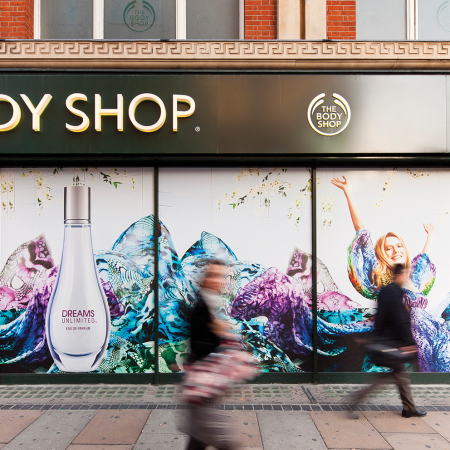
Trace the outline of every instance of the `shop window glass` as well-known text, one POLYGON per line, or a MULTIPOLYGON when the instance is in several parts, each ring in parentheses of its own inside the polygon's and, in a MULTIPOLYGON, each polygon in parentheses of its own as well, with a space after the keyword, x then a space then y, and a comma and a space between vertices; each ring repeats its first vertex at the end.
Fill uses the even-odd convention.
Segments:
POLYGON ((93 0, 41 0, 41 38, 46 39, 92 39, 93 35, 93 0))
POLYGON ((369 41, 372 40, 406 40, 406 0, 356 0, 356 39, 369 41))
POLYGON ((447 257, 450 247, 447 218, 449 209, 448 195, 450 184, 450 176, 446 170, 388 168, 377 170, 330 169, 317 170, 317 202, 318 312, 318 372, 376 372, 384 370, 375 364, 365 346, 357 343, 356 337, 373 339, 373 322, 377 307, 377 300, 380 289, 393 281, 392 266, 397 263, 405 264, 409 271, 409 281, 404 287, 403 302, 411 309, 411 328, 418 347, 419 360, 409 364, 408 370, 419 372, 448 372, 450 355, 450 337, 447 329, 450 318, 449 280, 438 275, 450 271, 450 262, 447 257))
POLYGON ((159 175, 159 216, 161 223, 160 254, 160 319, 159 350, 161 365, 173 372, 182 370, 188 352, 189 314, 203 278, 204 264, 208 259, 220 259, 228 264, 224 286, 216 307, 235 332, 244 336, 247 348, 257 359, 263 372, 308 372, 312 371, 311 250, 311 172, 305 168, 261 168, 161 168, 159 175))
MULTIPOLYGON (((0 219, 0 265, 2 269, 0 280, 0 325, 4 333, 0 336, 0 373, 59 373, 46 344, 45 324, 47 303, 52 292, 62 254, 64 235, 64 187, 81 184, 91 188, 92 246, 101 283, 109 304, 111 325, 108 350, 96 373, 154 373, 154 299, 153 276, 154 272, 153 207, 154 192, 153 169, 148 167, 86 167, 82 169, 54 166, 35 168, 0 168, 2 211, 0 219)), ((85 329, 65 329, 69 333, 87 333, 85 329)), ((76 339, 87 336, 75 334, 76 339)), ((77 276, 84 276, 84 269, 77 276)), ((69 284, 66 293, 72 290, 69 284)))
POLYGON ((187 0, 186 5, 186 27, 187 39, 239 39, 239 0, 187 0))
POLYGON ((176 0, 105 0, 104 5, 104 39, 174 39, 176 36, 176 0))
POLYGON ((418 0, 418 40, 439 40, 446 41, 450 40, 450 1, 436 0, 418 0))

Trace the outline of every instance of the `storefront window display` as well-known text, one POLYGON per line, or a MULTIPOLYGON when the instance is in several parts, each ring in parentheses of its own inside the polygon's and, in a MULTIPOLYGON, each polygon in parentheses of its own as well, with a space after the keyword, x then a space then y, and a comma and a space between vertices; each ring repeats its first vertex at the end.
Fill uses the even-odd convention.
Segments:
POLYGON ((219 258, 228 264, 226 281, 222 294, 221 312, 233 330, 242 336, 248 348, 258 360, 263 372, 307 372, 312 370, 311 229, 311 185, 310 170, 302 168, 278 168, 222 169, 218 168, 172 169, 160 169, 160 202, 159 211, 161 223, 160 262, 160 275, 163 285, 160 301, 160 353, 168 364, 165 370, 176 371, 181 370, 187 348, 188 318, 195 292, 199 287, 205 263, 211 259, 219 258), (170 353, 173 359, 166 357, 170 353))
POLYGON ((91 188, 93 245, 100 281, 108 301, 111 331, 107 353, 95 373, 153 373, 155 369, 155 339, 159 345, 158 372, 164 374, 182 373, 189 350, 189 318, 207 261, 219 258, 227 264, 227 273, 219 307, 220 313, 258 361, 261 372, 306 373, 314 371, 314 351, 318 352, 317 372, 373 372, 386 370, 375 365, 358 339, 369 336, 373 329, 377 292, 392 280, 391 266, 398 261, 407 265, 410 274, 403 301, 411 313, 413 332, 418 348, 418 358, 408 369, 417 372, 450 372, 450 294, 445 274, 450 270, 447 256, 450 251, 448 232, 450 173, 447 169, 382 169, 376 170, 316 169, 317 265, 317 346, 314 350, 314 320, 312 238, 312 169, 291 167, 213 168, 160 168, 158 177, 159 257, 158 309, 155 307, 154 185, 153 168, 54 168, 14 168, 1 170, 2 202, 1 235, 0 317, 1 373, 59 373, 47 347, 45 322, 46 310, 58 273, 63 240, 63 194, 65 186, 84 185, 91 188), (158 310, 157 334, 155 314, 158 310))
MULTIPOLYGON (((158 332, 160 373, 182 373, 189 349, 189 319, 206 261, 220 257, 228 266, 220 311, 234 332, 241 335, 249 351, 258 359, 262 372, 300 373, 313 371, 312 216, 312 191, 311 170, 306 168, 163 168, 159 169, 159 317, 158 332)), ((0 370, 4 372, 59 373, 47 346, 45 324, 46 309, 57 276, 63 240, 63 187, 80 184, 91 187, 93 244, 98 271, 108 302, 111 319, 111 335, 107 353, 96 373, 152 373, 155 367, 154 346, 155 341, 153 168, 75 168, 57 167, 1 169, 2 197, 0 298, 1 314, 0 337, 2 348, 0 370)), ((449 170, 389 169, 372 170, 317 169, 317 351, 319 372, 369 372, 385 370, 373 364, 370 356, 356 338, 368 336, 373 329, 377 292, 391 281, 391 265, 396 262, 406 263, 410 272, 404 300, 411 313, 413 333, 419 348, 418 358, 409 369, 418 372, 446 372, 450 370, 449 295, 445 275, 450 244, 446 231, 450 202, 445 194, 450 186, 449 170)))
POLYGON ((326 169, 318 171, 318 207, 321 211, 317 229, 319 270, 327 270, 328 284, 320 286, 318 300, 319 327, 319 371, 368 372, 386 370, 376 366, 355 337, 362 337, 372 330, 377 305, 376 300, 379 290, 392 281, 392 266, 396 263, 406 264, 410 277, 404 288, 404 304, 410 310, 413 334, 418 348, 418 358, 410 367, 410 371, 431 372, 448 372, 450 368, 450 334, 448 328, 450 313, 449 281, 445 275, 450 269, 447 255, 450 249, 448 234, 448 218, 450 203, 448 192, 450 177, 448 170, 389 169, 372 171, 368 170, 326 169), (333 307, 320 301, 320 296, 330 295, 330 285, 334 291, 335 301, 333 307), (320 347, 322 338, 324 347, 330 350, 324 353, 320 347), (326 328, 332 326, 336 331, 331 335, 326 328))
MULTIPOLYGON (((311 171, 303 168, 256 168, 236 169, 202 168, 198 169, 159 169, 159 321, 158 332, 160 373, 176 373, 182 371, 188 353, 189 317, 205 264, 211 258, 220 258, 229 265, 220 309, 233 330, 243 338, 248 349, 258 359, 262 372, 300 373, 312 370, 311 205, 311 171)), ((111 319, 111 333, 107 353, 95 373, 152 373, 155 367, 154 348, 155 343, 153 169, 133 168, 58 168, 2 169, 2 271, 0 279, 1 317, 2 372, 58 373, 47 344, 45 322, 47 307, 57 276, 63 240, 63 194, 65 186, 84 185, 91 188, 93 244, 100 280, 108 301, 111 319)))
MULTIPOLYGON (((141 373, 154 371, 153 326, 154 302, 153 189, 153 168, 78 168, 57 167, 53 168, 23 168, 1 169, 2 206, 1 229, 0 318, 0 372, 57 373, 58 369, 51 358, 46 339, 45 320, 49 300, 57 277, 62 252, 64 221, 64 186, 83 185, 91 188, 91 217, 93 246, 100 281, 107 298, 111 319, 111 333, 107 352, 96 372, 103 373, 141 373)), ((65 311, 64 317, 83 317, 80 312, 65 311)))

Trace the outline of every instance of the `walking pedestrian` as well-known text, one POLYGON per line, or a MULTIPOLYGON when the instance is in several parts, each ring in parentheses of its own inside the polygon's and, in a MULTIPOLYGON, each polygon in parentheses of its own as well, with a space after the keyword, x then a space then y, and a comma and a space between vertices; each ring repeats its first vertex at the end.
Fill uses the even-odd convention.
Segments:
MULTIPOLYGON (((403 406, 402 416, 406 418, 424 416, 428 413, 417 409, 412 396, 409 376, 404 367, 405 362, 413 359, 417 350, 411 331, 411 324, 409 311, 402 301, 404 294, 402 287, 408 282, 406 267, 402 264, 397 264, 393 267, 394 281, 380 290, 378 298, 378 309, 375 319, 375 341, 367 348, 373 352, 373 359, 376 364, 390 368, 391 372, 380 373, 373 384, 353 394, 350 398, 350 404, 360 404, 372 392, 384 384, 391 382, 397 384, 403 406)), ((352 418, 359 417, 352 413, 352 418)))
POLYGON ((191 387, 191 397, 199 400, 190 403, 188 414, 187 432, 190 438, 187 450, 204 450, 208 445, 220 450, 232 450, 238 446, 228 419, 227 413, 214 408, 214 395, 210 392, 216 390, 211 387, 217 377, 217 372, 221 373, 221 364, 210 356, 218 350, 222 340, 226 335, 226 324, 218 316, 219 295, 223 285, 226 266, 219 260, 214 260, 209 262, 191 319, 191 349, 188 361, 188 378, 189 376, 189 364, 192 368, 190 373, 195 380, 191 387))

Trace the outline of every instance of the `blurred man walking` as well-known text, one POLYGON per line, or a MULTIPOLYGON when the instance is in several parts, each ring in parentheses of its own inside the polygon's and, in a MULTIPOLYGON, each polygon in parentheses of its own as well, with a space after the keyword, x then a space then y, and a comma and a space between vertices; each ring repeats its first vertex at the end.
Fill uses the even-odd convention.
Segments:
MULTIPOLYGON (((376 335, 374 343, 367 347, 373 354, 373 360, 375 364, 390 368, 391 372, 380 373, 373 384, 353 394, 349 402, 353 404, 360 404, 367 396, 381 385, 392 382, 397 385, 403 405, 402 416, 407 418, 424 416, 428 413, 417 410, 411 392, 409 376, 404 367, 404 363, 412 359, 417 351, 416 345, 411 332, 411 324, 409 311, 402 301, 404 293, 402 287, 407 285, 408 280, 405 267, 401 264, 396 264, 394 268, 394 281, 390 284, 381 289, 378 299, 378 309, 375 319, 375 331, 376 335)), ((352 418, 357 418, 356 414, 351 414, 352 418)))

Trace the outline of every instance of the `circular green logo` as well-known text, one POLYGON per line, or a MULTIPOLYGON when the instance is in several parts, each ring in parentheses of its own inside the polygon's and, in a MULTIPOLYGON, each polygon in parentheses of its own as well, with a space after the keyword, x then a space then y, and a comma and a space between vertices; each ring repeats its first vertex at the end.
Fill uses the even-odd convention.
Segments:
POLYGON ((126 6, 123 16, 124 21, 128 28, 134 31, 139 32, 143 32, 147 30, 152 27, 155 21, 155 13, 154 9, 151 4, 144 0, 134 0, 126 6))

